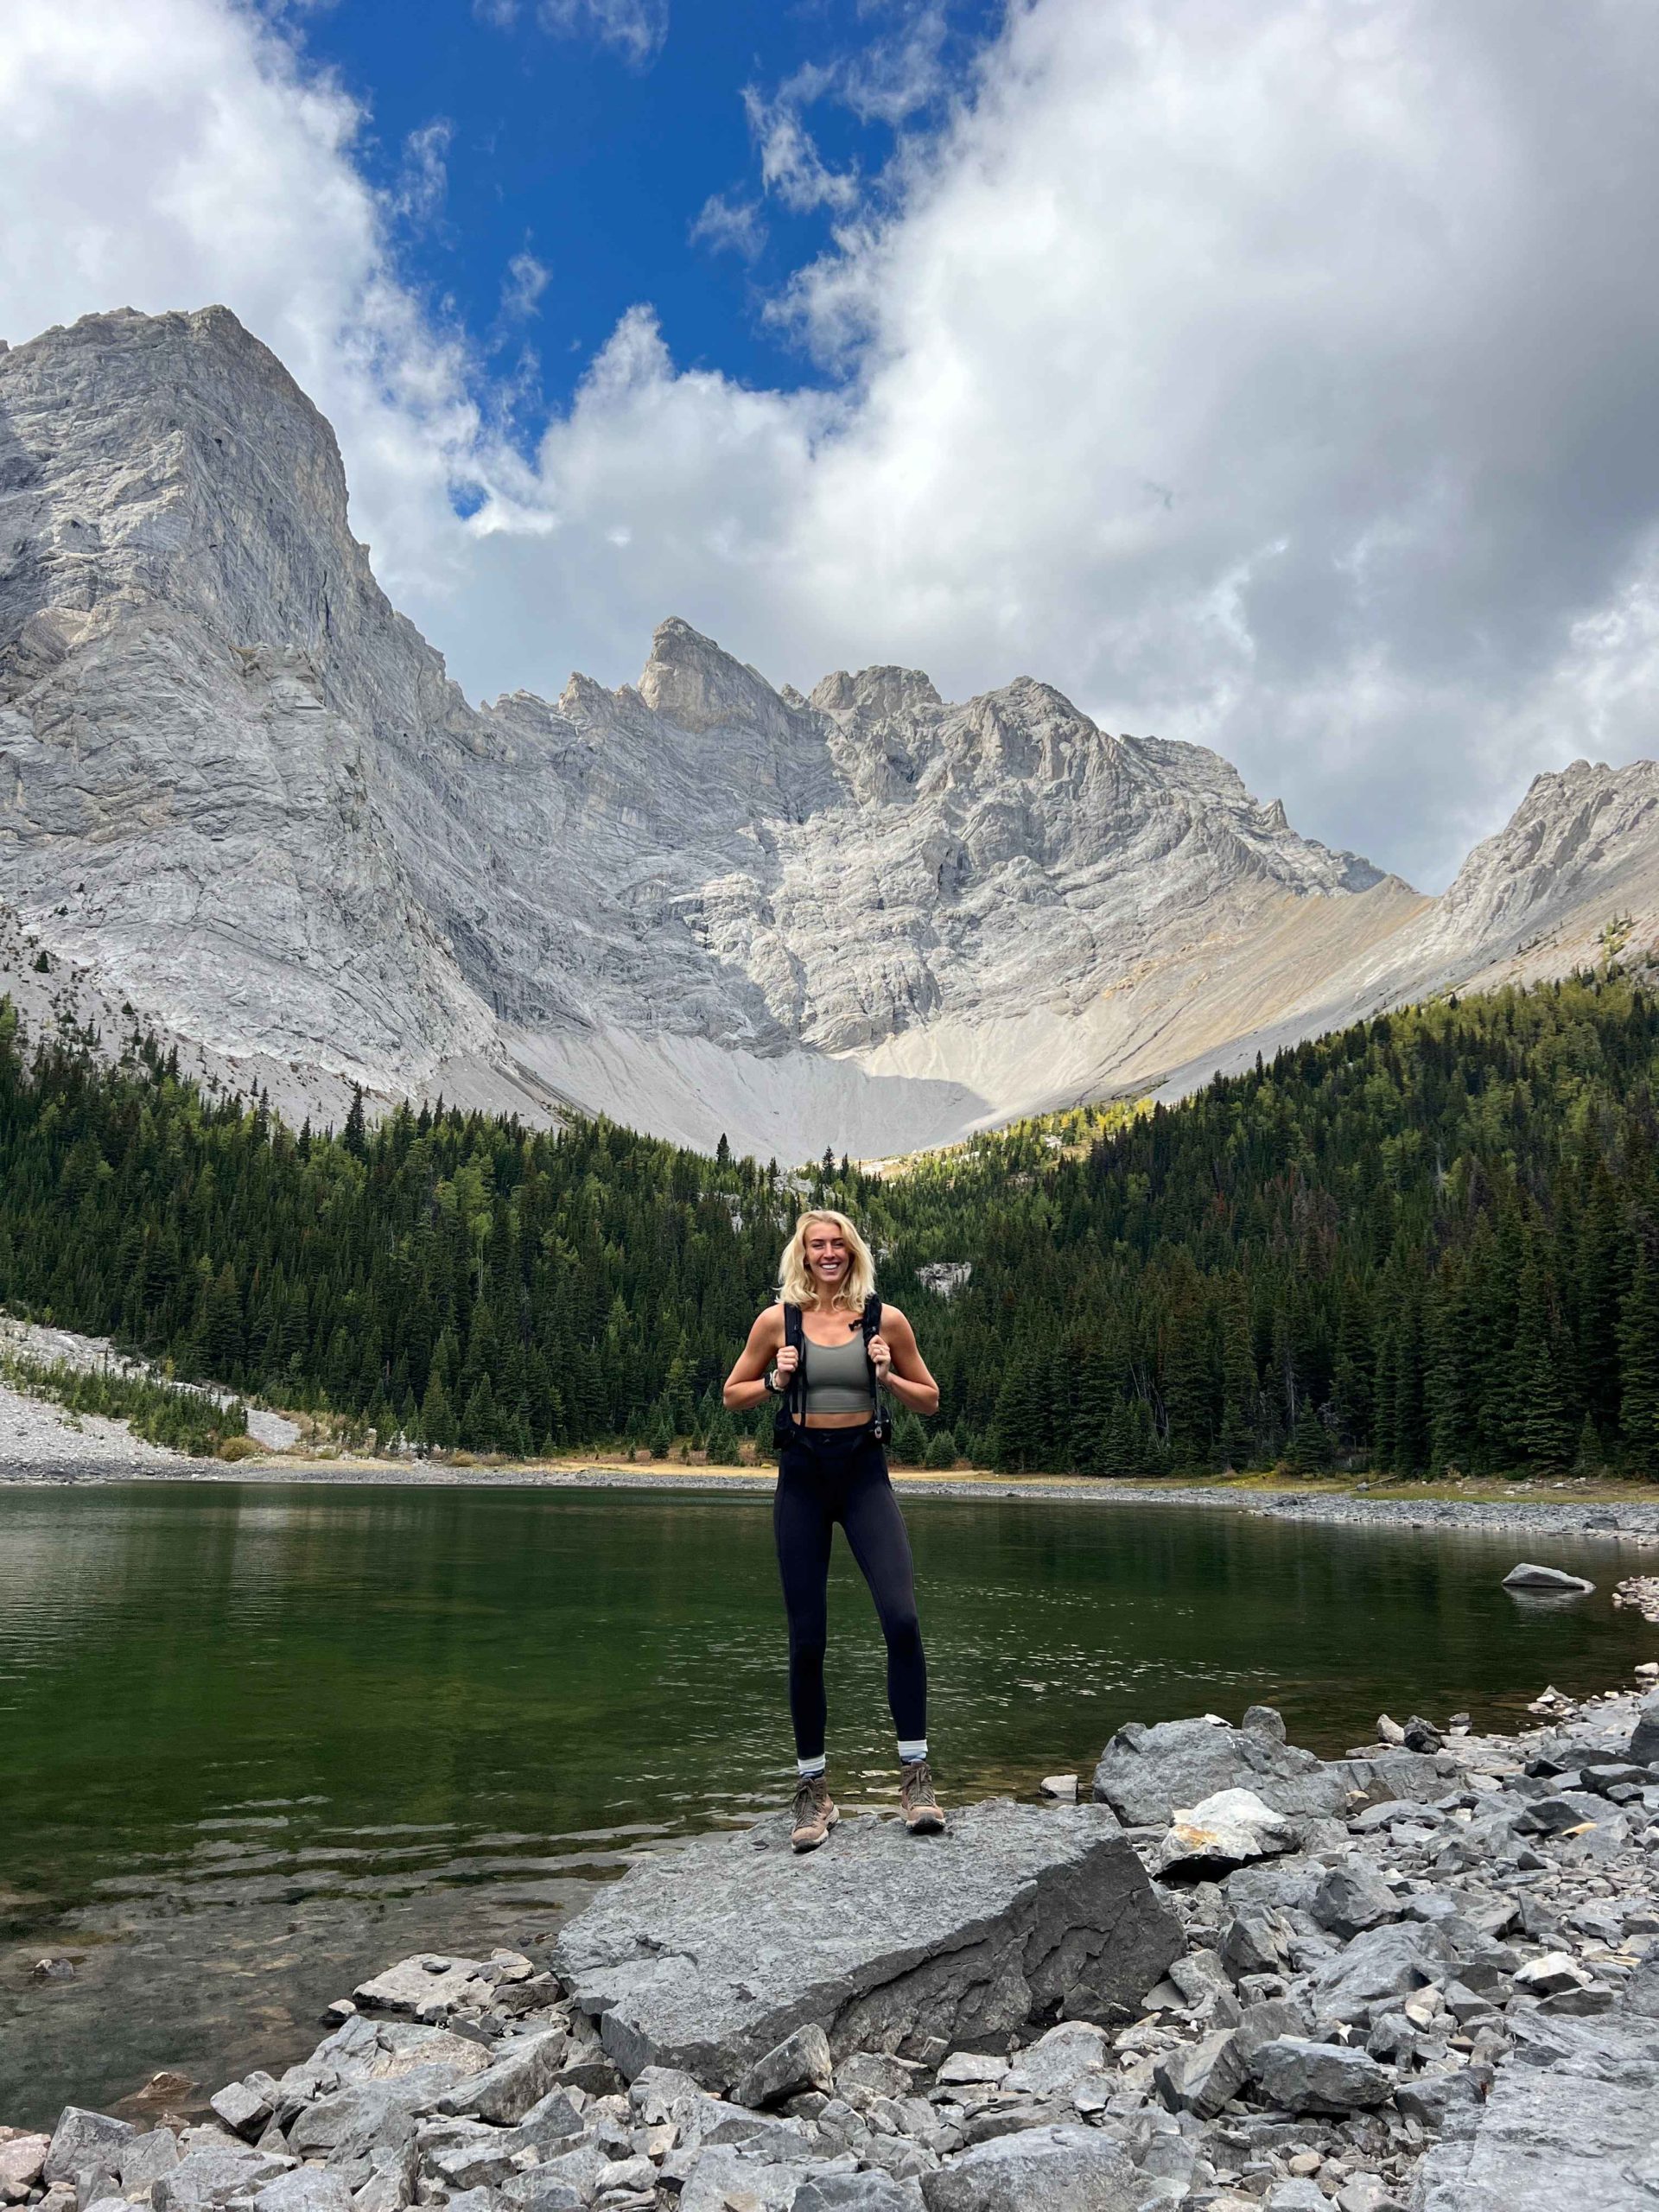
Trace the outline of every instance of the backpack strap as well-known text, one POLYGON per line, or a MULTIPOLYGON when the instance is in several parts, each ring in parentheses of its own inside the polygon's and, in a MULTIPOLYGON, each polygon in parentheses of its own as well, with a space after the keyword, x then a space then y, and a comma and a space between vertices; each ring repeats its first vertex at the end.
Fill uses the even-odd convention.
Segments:
POLYGON ((873 1427, 876 1441, 885 1443, 892 1434, 893 1420, 890 1405, 883 1396, 873 1359, 868 1351, 871 1338, 880 1333, 884 1301, 874 1291, 865 1300, 861 1324, 869 1370, 873 1411, 873 1427))
POLYGON ((785 1344, 796 1350, 798 1355, 797 1369, 783 1399, 783 1407, 791 1421, 798 1427, 804 1426, 805 1382, 804 1335, 801 1310, 797 1305, 785 1301, 783 1308, 785 1344))

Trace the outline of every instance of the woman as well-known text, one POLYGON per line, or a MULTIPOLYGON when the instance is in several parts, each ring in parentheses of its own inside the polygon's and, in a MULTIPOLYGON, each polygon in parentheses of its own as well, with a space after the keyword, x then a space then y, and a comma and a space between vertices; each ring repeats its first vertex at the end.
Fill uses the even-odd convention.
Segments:
POLYGON ((827 1786, 823 1666, 827 1631, 827 1576, 834 1526, 838 1521, 874 1597, 887 1645, 888 1699, 899 1738, 901 1813, 912 1834, 938 1833, 944 1825, 927 1761, 925 1663, 916 1610, 909 1541, 874 1427, 877 1390, 883 1387, 921 1414, 936 1412, 940 1395, 901 1310, 882 1304, 879 1330, 864 1341, 863 1309, 874 1289, 874 1260, 854 1224, 838 1211, 820 1210, 802 1216, 783 1257, 780 1300, 760 1314, 723 1389, 724 1404, 735 1411, 791 1392, 803 1354, 786 1342, 785 1307, 799 1308, 804 1357, 798 1424, 782 1452, 773 1507, 774 1531, 789 1630, 791 1711, 798 1760, 791 1840, 798 1853, 817 1848, 840 1817, 827 1786))

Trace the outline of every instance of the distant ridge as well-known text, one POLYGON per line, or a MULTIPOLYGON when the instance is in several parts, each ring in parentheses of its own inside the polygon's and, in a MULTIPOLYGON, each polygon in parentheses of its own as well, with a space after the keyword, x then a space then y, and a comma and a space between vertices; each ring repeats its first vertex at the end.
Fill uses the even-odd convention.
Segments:
POLYGON ((576 675, 555 704, 521 692, 474 709, 378 588, 348 524, 345 476, 331 429, 274 357, 222 307, 191 314, 93 315, 0 355, 0 982, 36 1020, 69 1007, 117 1027, 137 1008, 226 1083, 265 1085, 279 1109, 338 1121, 354 1083, 377 1099, 443 1095, 544 1118, 575 1104, 706 1147, 721 1134, 765 1157, 905 1151, 1001 1118, 1121 1090, 1184 1089, 1277 1044, 1432 989, 1559 972, 1590 957, 1615 913, 1643 944, 1659 927, 1659 766, 1574 766, 1539 781, 1439 900, 1300 835, 1204 747, 1104 734, 1052 687, 1024 677, 968 702, 945 702, 922 672, 880 666, 781 691, 678 619, 660 625, 638 683, 613 691, 576 675))

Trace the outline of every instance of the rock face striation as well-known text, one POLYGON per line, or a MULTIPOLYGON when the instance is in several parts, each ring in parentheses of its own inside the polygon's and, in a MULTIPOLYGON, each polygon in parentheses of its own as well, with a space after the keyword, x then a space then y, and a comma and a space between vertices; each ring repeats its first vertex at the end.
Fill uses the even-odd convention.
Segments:
POLYGON ((1438 984, 1571 966, 1617 910, 1649 936, 1659 911, 1659 767, 1574 768, 1539 783, 1440 902, 1300 836, 1203 747, 1104 733, 1052 687, 1025 677, 968 702, 946 702, 919 671, 879 666, 781 691, 679 620, 661 625, 639 682, 613 691, 576 675, 556 703, 518 693, 474 708, 380 591, 348 524, 345 477, 330 429, 273 357, 222 308, 190 314, 92 315, 0 355, 0 971, 36 1019, 76 1009, 116 1035, 132 1009, 188 1043, 208 1072, 334 1117, 354 1081, 377 1097, 435 1093, 546 1116, 570 1102, 706 1146, 721 1131, 761 1154, 885 1153, 953 1136, 988 1120, 1120 1089, 1185 1086, 1221 1064, 1438 984))

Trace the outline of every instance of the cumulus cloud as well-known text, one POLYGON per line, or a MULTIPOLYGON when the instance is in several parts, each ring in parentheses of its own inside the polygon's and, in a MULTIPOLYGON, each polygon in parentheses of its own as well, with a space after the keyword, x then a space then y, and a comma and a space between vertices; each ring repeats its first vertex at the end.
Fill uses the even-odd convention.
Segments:
MULTIPOLYGON (((1214 743, 1301 827, 1435 885, 1543 766, 1654 751, 1659 658, 1659 456, 1648 419, 1659 364, 1659 304, 1643 275, 1659 162, 1646 93, 1659 67, 1659 16, 1637 0, 1587 0, 1572 13, 1480 0, 1024 0, 873 189, 825 165, 804 123, 814 98, 847 96, 844 62, 756 100, 757 186, 831 218, 834 238, 777 306, 831 373, 786 391, 683 367, 645 306, 628 314, 527 461, 493 437, 474 363, 398 283, 380 207, 356 170, 352 105, 226 0, 153 0, 141 32, 118 0, 14 0, 0 60, 1 326, 13 340, 95 306, 230 303, 284 359, 335 422, 381 575, 474 692, 557 688, 573 664, 612 682, 634 672, 651 625, 678 611, 781 681, 880 659, 925 666, 956 696, 1027 671, 1052 679, 1108 725, 1214 743)), ((868 18, 891 41, 926 11, 868 18)))

